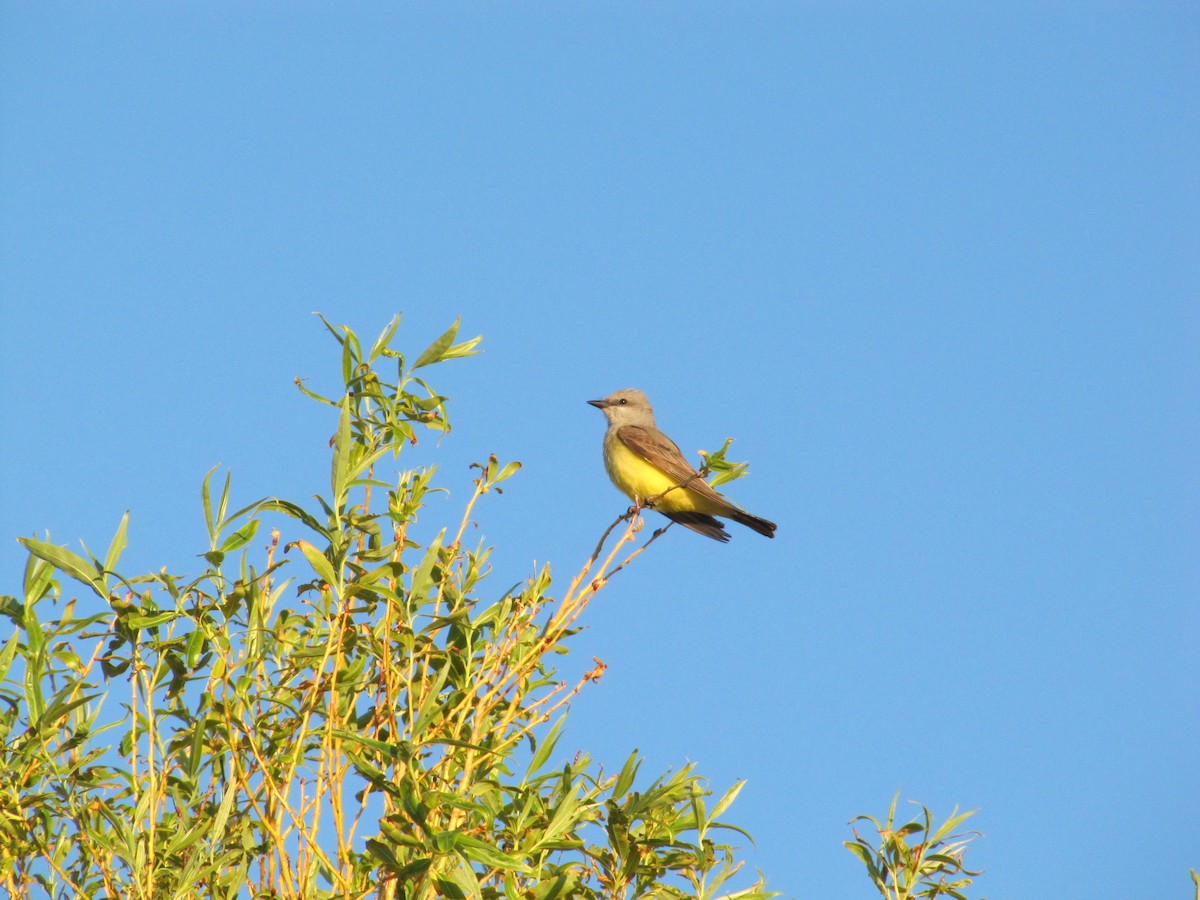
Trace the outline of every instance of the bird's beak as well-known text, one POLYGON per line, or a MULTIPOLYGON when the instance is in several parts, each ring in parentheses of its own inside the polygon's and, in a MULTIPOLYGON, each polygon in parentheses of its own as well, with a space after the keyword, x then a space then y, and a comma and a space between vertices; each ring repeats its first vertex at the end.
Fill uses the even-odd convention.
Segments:
POLYGON ((588 400, 587 403, 597 408, 602 409, 608 404, 603 400, 588 400))

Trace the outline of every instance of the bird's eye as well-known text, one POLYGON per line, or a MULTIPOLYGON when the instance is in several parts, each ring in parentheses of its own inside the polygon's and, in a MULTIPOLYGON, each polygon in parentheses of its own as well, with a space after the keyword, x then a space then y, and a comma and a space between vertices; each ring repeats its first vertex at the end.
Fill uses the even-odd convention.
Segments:
POLYGON ((627 403, 627 399, 622 397, 619 401, 620 405, 626 405, 627 403))

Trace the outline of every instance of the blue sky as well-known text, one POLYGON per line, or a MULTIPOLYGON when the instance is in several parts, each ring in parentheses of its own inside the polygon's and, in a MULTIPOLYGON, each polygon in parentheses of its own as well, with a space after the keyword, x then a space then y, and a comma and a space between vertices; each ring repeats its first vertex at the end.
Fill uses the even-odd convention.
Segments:
POLYGON ((689 454, 736 437, 732 455, 752 465, 729 495, 781 527, 773 543, 739 527, 726 547, 675 529, 599 596, 577 650, 608 662, 606 677, 577 700, 565 742, 615 767, 637 746, 658 770, 693 760, 719 790, 739 777, 750 782, 729 816, 757 837, 749 861, 791 898, 870 897, 873 889, 842 844, 854 813, 882 814, 896 789, 941 813, 978 807, 980 894, 1005 897, 1184 897, 1200 858, 1200 712, 1195 644, 1200 618, 1200 10, 1193 4, 513 4, 507 5, 141 4, 64 6, 30 3, 0 9, 0 294, 3 298, 0 591, 17 593, 22 556, 14 537, 48 528, 56 540, 105 546, 125 509, 132 510, 128 566, 189 572, 205 545, 198 485, 214 463, 233 470, 235 498, 307 497, 326 488, 329 418, 292 387, 295 376, 332 386, 337 357, 313 310, 372 337, 401 310, 400 344, 416 352, 461 314, 464 335, 483 334, 485 353, 430 373, 452 402, 453 434, 406 463, 436 462, 451 493, 432 514, 449 518, 468 492, 468 463, 494 452, 526 467, 476 518, 495 551, 496 594, 546 560, 565 581, 624 505, 599 464, 603 417, 583 402, 629 385, 648 392, 662 425, 689 454))

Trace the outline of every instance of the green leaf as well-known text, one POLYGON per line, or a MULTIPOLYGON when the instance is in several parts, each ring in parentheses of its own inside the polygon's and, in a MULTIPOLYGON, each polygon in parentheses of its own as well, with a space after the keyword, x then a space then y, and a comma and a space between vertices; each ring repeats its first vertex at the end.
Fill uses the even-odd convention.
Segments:
POLYGON ((340 331, 327 320, 319 311, 313 314, 318 316, 325 327, 334 337, 341 345, 345 339, 342 332, 340 331))
POLYGON ((370 854, 390 869, 395 871, 401 868, 401 862, 394 854, 389 846, 375 839, 366 839, 366 845, 367 849, 370 854))
POLYGON ((411 597, 418 602, 424 598, 427 591, 433 586, 432 571, 434 566, 438 559, 445 533, 444 528, 430 544, 425 553, 420 564, 412 576, 410 590, 411 597))
POLYGON ((454 884, 462 891, 464 896, 476 900, 483 900, 478 878, 470 866, 461 859, 451 874, 451 878, 454 884))
POLYGON ((28 603, 35 603, 48 593, 53 585, 54 567, 43 560, 31 554, 27 559, 23 582, 24 595, 28 603))
POLYGON ((259 520, 251 519, 230 535, 224 540, 220 549, 222 553, 228 554, 244 547, 255 537, 259 524, 259 520))
MULTIPOLYGON (((579 878, 577 874, 558 870, 551 878, 542 880, 535 888, 531 900, 560 900, 560 898, 572 898, 578 896, 588 896, 585 892, 579 890, 579 878)), ((509 896, 518 896, 517 892, 510 892, 509 896)))
POLYGON ((735 783, 720 799, 713 807, 710 815, 714 819, 720 816, 734 801, 745 785, 746 781, 742 780, 735 783))
POLYGON ((482 335, 453 346, 442 355, 441 360, 443 361, 475 355, 480 351, 474 349, 482 340, 482 335))
POLYGON ((295 542, 316 574, 336 591, 340 590, 340 583, 335 574, 333 567, 327 558, 314 546, 306 541, 301 540, 295 542))
POLYGON ((780 892, 770 891, 764 891, 756 889, 762 884, 760 879, 760 884, 754 888, 750 888, 732 893, 724 896, 721 900, 768 900, 775 897, 780 896, 780 892))
POLYGON ((380 335, 371 349, 368 361, 373 362, 389 345, 397 331, 401 320, 401 314, 397 313, 392 319, 380 335))
POLYGON ((900 838, 905 838, 911 835, 925 831, 925 827, 920 822, 910 822, 895 830, 895 835, 900 838))
POLYGON ((350 423, 350 399, 342 400, 338 428, 335 438, 331 477, 331 484, 335 506, 341 508, 348 488, 352 445, 350 423))
POLYGON ((459 833, 454 841, 455 849, 468 859, 481 864, 507 871, 513 871, 526 874, 532 870, 520 860, 517 856, 503 853, 492 844, 465 834, 459 833))
POLYGON ((267 511, 278 512, 298 520, 311 530, 327 540, 330 538, 330 533, 320 522, 300 506, 289 501, 272 498, 263 502, 260 507, 260 511, 267 511))
POLYGON ((64 699, 64 695, 69 695, 70 689, 63 691, 47 706, 42 715, 37 718, 33 723, 35 729, 51 727, 64 718, 72 710, 89 702, 102 694, 98 693, 78 695, 73 698, 64 699))
POLYGON ((412 371, 428 365, 440 361, 452 346, 460 323, 460 318, 456 318, 452 326, 419 355, 417 359, 412 365, 412 371))
POLYGON ((936 831, 932 836, 931 840, 941 840, 950 835, 956 830, 959 825, 975 814, 978 810, 972 810, 959 814, 956 808, 946 820, 936 831))
POLYGON ((15 656, 19 645, 19 632, 14 632, 2 650, 0 650, 0 681, 4 680, 15 656))
POLYGON ((35 598, 27 597, 26 602, 22 610, 20 627, 24 629, 27 635, 28 649, 26 655, 30 657, 35 657, 41 654, 45 644, 45 636, 34 607, 35 598))
POLYGON ((127 626, 134 629, 141 629, 153 627, 175 619, 178 614, 172 610, 143 615, 131 616, 126 622, 127 626))
POLYGON ((352 468, 348 474, 351 484, 370 484, 387 489, 391 487, 390 483, 374 480, 362 479, 358 478, 388 452, 393 452, 396 448, 385 444, 369 454, 365 454, 352 468))
POLYGON ((567 790, 571 791, 562 796, 550 820, 543 829, 531 851, 536 852, 541 849, 547 849, 556 842, 563 839, 574 839, 573 826, 577 825, 581 817, 580 800, 573 787, 567 790))
POLYGON ((212 514, 210 490, 210 480, 213 473, 219 468, 219 464, 209 469, 202 481, 202 506, 204 514, 206 526, 209 534, 210 543, 215 541, 217 533, 216 528, 217 524, 212 514))
POLYGON ((412 728, 414 733, 419 734, 427 730, 433 722, 438 720, 445 711, 443 703, 442 690, 451 673, 451 666, 444 665, 439 667, 428 692, 417 710, 412 728))
POLYGON ((26 657, 24 669, 24 683, 26 703, 29 709, 29 718, 32 724, 40 721, 45 711, 45 704, 41 687, 41 680, 44 674, 43 669, 45 662, 44 654, 31 652, 26 657))
POLYGON ((127 546, 127 528, 130 514, 126 510, 107 552, 104 562, 104 570, 110 572, 114 571, 120 556, 127 546))
POLYGON ((227 470, 214 522, 215 531, 219 533, 225 523, 231 482, 232 473, 227 470))
POLYGON ((639 755, 635 749, 627 759, 618 776, 612 791, 612 797, 617 798, 623 797, 631 789, 641 762, 639 755))
POLYGON ((340 326, 345 335, 345 339, 342 343, 342 373, 343 381, 348 389, 352 384, 358 357, 356 353, 357 343, 349 329, 345 326, 340 326))
POLYGON ((107 599, 108 596, 104 579, 98 567, 93 563, 65 548, 31 538, 18 538, 18 541, 37 557, 44 560, 71 577, 91 587, 101 597, 107 599))
POLYGON ((554 750, 565 722, 565 716, 561 716, 551 728, 548 734, 541 740, 541 744, 533 755, 527 767, 527 778, 541 770, 554 750))
POLYGON ((857 841, 846 841, 842 844, 859 859, 868 870, 869 874, 874 881, 878 881, 881 870, 877 864, 875 851, 869 846, 857 841))
POLYGON ((306 396, 323 404, 333 406, 338 405, 338 401, 325 397, 307 388, 303 383, 304 379, 296 378, 294 382, 297 388, 306 396))
POLYGON ((393 742, 388 742, 366 737, 360 734, 342 729, 333 729, 332 734, 345 741, 350 742, 375 751, 390 762, 407 762, 413 757, 414 749, 412 743, 404 740, 393 742))
POLYGON ((477 337, 457 345, 452 344, 456 335, 460 324, 460 319, 456 319, 453 325, 426 349, 412 365, 412 370, 441 361, 473 355, 478 352, 474 350, 483 337, 477 337))
POLYGON ((728 461, 725 457, 733 439, 728 437, 721 448, 715 452, 699 451, 703 460, 702 473, 706 476, 710 473, 715 474, 709 483, 714 487, 744 476, 748 470, 748 463, 728 461))

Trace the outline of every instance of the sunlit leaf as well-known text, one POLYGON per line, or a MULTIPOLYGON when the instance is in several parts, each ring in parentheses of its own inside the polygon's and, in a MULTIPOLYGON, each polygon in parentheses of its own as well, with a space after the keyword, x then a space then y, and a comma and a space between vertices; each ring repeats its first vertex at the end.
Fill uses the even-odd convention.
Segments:
POLYGON ((127 546, 127 530, 130 512, 126 511, 111 542, 104 561, 104 570, 110 572, 114 571, 119 558, 127 546))
POLYGON ((101 597, 107 597, 104 580, 100 571, 95 564, 65 548, 31 538, 22 537, 17 540, 37 557, 44 560, 69 576, 89 586, 101 597))
POLYGON ((252 518, 232 533, 222 542, 221 551, 227 554, 240 549, 250 543, 258 530, 259 520, 252 518))
POLYGON ((448 352, 452 345, 460 324, 460 319, 456 319, 454 323, 437 339, 419 355, 410 368, 415 370, 439 361, 443 358, 444 354, 448 352))

